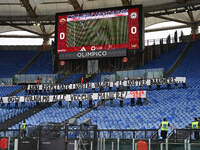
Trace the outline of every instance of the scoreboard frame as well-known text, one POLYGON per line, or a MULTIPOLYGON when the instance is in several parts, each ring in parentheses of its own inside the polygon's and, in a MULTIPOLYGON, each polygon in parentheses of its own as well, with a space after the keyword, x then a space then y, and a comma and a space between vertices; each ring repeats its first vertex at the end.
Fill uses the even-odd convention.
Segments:
MULTIPOLYGON (((122 57, 127 56, 131 54, 135 54, 138 50, 139 52, 143 51, 144 47, 144 21, 143 6, 141 5, 135 5, 131 6, 115 7, 106 8, 94 9, 78 11, 64 12, 60 13, 56 13, 55 34, 55 50, 58 55, 60 61, 61 60, 67 60, 78 59, 93 58, 112 57, 122 57), (68 15, 78 14, 85 13, 90 13, 94 12, 107 11, 111 10, 111 11, 115 10, 128 9, 128 10, 132 8, 137 8, 139 9, 138 18, 138 25, 139 23, 138 29, 139 27, 138 34, 139 37, 138 46, 140 48, 134 49, 123 48, 119 49, 113 49, 109 50, 107 49, 91 51, 81 52, 82 51, 70 52, 64 52, 58 53, 58 30, 59 16, 68 15), (101 54, 106 52, 106 56, 104 55, 98 55, 101 54), (85 57, 80 57, 80 56, 84 56, 85 57)), ((128 37, 129 35, 131 33, 128 33, 128 37)))

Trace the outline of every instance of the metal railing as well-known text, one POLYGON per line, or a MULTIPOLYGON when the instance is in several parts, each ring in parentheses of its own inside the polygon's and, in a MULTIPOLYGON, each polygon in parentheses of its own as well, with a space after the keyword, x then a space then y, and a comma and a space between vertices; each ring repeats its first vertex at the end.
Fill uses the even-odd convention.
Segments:
MULTIPOLYGON (((47 139, 41 138, 27 138, 25 139, 8 137, 7 136, 8 146, 5 150, 15 150, 21 148, 23 148, 23 143, 26 148, 28 144, 32 145, 34 150, 38 150, 42 148, 39 147, 45 147, 42 145, 48 143, 49 147, 47 147, 48 150, 50 149, 51 150, 52 145, 57 146, 60 144, 64 146, 59 149, 60 150, 64 150, 69 149, 69 145, 72 145, 71 146, 70 150, 139 150, 141 140, 135 139, 122 139, 116 138, 118 139, 112 139, 98 138, 97 141, 88 140, 84 140, 80 141, 79 139, 65 141, 61 139, 51 138, 47 139)), ((143 148, 145 150, 199 150, 200 148, 200 142, 193 142, 189 140, 186 139, 178 142, 172 142, 167 140, 163 141, 153 141, 150 139, 145 139, 147 140, 142 140, 143 144, 147 146, 147 149, 143 148)), ((1 136, 0 140, 1 139, 6 138, 1 136)))
POLYGON ((14 83, 17 84, 24 84, 31 83, 35 84, 37 79, 39 79, 39 82, 42 83, 56 83, 54 82, 58 79, 58 75, 56 74, 21 74, 19 75, 14 75, 13 80, 14 83))
POLYGON ((163 78, 164 74, 164 68, 155 68, 151 69, 147 69, 131 70, 121 71, 117 71, 111 74, 103 75, 101 75, 101 80, 102 82, 106 81, 106 82, 108 81, 112 82, 126 79, 148 79, 159 78, 163 78))

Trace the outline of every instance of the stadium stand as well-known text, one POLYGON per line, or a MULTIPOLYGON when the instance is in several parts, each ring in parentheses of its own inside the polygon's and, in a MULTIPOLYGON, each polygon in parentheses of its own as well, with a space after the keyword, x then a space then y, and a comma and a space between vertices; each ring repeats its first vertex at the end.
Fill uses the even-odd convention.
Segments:
MULTIPOLYGON (((109 102, 107 102, 105 107, 101 107, 96 111, 92 111, 80 118, 79 123, 87 118, 91 118, 94 124, 98 124, 99 129, 139 129, 156 128, 156 125, 160 122, 163 115, 166 110, 162 111, 162 106, 173 106, 173 107, 168 107, 168 110, 175 109, 173 103, 173 100, 166 101, 165 99, 170 96, 172 92, 169 90, 163 90, 161 91, 152 91, 149 95, 148 99, 152 100, 151 101, 151 105, 147 106, 140 106, 130 107, 130 99, 124 100, 126 101, 123 108, 119 108, 119 100, 114 101, 114 107, 110 107, 109 102), (148 114, 151 109, 154 109, 154 113, 158 115, 148 119, 148 114), (145 126, 143 124, 144 120, 146 121, 145 126), (100 120, 105 120, 102 124, 100 120), (134 113, 135 111, 134 115, 129 115, 134 113), (163 112, 161 113, 156 113, 157 112, 163 112), (159 101, 156 99, 160 99, 159 101)), ((65 109, 67 106, 67 102, 63 102, 63 108, 58 108, 58 102, 51 107, 45 109, 27 119, 28 124, 34 125, 38 125, 43 122, 55 122, 60 123, 68 119, 86 109, 87 103, 83 104, 84 108, 78 108, 77 101, 72 104, 76 106, 71 109, 65 109), (58 119, 54 116, 58 116, 62 114, 64 115, 58 119), (52 115, 54 111, 56 115, 52 115)), ((164 67, 165 68, 174 62, 186 44, 184 43, 180 43, 174 48, 169 50, 162 55, 159 60, 155 60, 151 62, 143 67, 144 68, 164 67), (169 61, 169 55, 171 59, 169 61)), ((39 64, 43 64, 44 62, 48 62, 45 64, 50 66, 49 62, 51 62, 49 52, 45 52, 30 68, 34 67, 33 68, 39 72, 44 66, 40 66, 39 64)), ((71 83, 75 82, 81 78, 84 74, 72 74, 61 83, 71 83)), ((100 73, 95 76, 90 82, 97 82, 101 81, 101 75, 109 75, 113 73, 100 73)), ((180 118, 174 118, 178 112, 172 112, 174 113, 171 117, 169 114, 165 114, 169 120, 175 120, 180 118)), ((19 96, 25 94, 24 90, 16 94, 19 96)), ((17 129, 19 124, 14 125, 11 129, 17 129)), ((51 67, 49 67, 47 73, 50 73, 51 67)), ((173 90, 174 94, 179 91, 173 90)), ((186 118, 189 119, 188 115, 186 118)), ((28 69, 27 73, 28 71, 32 69, 28 69)), ((182 90, 180 88, 179 92, 182 90)), ((179 103, 185 101, 180 101, 179 103)), ((189 118, 192 119, 192 117, 189 118)))
POLYGON ((182 42, 184 43, 179 43, 176 45, 170 48, 162 54, 161 53, 160 57, 153 60, 141 67, 140 68, 140 69, 144 69, 159 68, 164 68, 166 72, 166 70, 170 69, 169 68, 175 61, 178 57, 182 50, 185 48, 186 44, 187 43, 182 42))
MULTIPOLYGON (((19 113, 16 113, 16 109, 13 109, 13 110, 8 116, 4 114, 5 118, 7 118, 2 121, 5 121, 9 119, 9 121, 4 123, 5 124, 7 124, 7 128, 12 125, 13 125, 14 122, 19 122, 18 120, 22 120, 31 116, 36 120, 36 117, 34 117, 39 115, 32 115, 36 113, 36 114, 41 113, 38 118, 38 120, 42 120, 42 118, 46 118, 47 120, 42 121, 44 122, 45 121, 50 122, 53 120, 49 118, 49 117, 45 116, 51 112, 52 115, 54 112, 57 112, 61 114, 66 113, 66 115, 71 114, 70 116, 67 117, 63 120, 57 120, 61 122, 66 120, 66 119, 72 115, 74 115, 83 110, 81 109, 77 109, 77 107, 71 110, 72 109, 66 110, 66 108, 64 107, 62 108, 62 112, 60 112, 60 108, 56 107, 58 106, 58 103, 55 104, 54 103, 50 104, 47 105, 47 104, 38 107, 34 101, 32 105, 32 103, 24 103, 27 104, 23 107, 22 108, 20 103, 19 106, 19 113), (16 116, 18 115, 19 119, 17 120, 16 120, 16 116), (14 121, 13 122, 11 121, 12 117, 14 121), (24 111, 20 111, 21 109, 24 111), (51 105, 52 105, 52 107, 50 107, 51 105), (33 107, 28 107, 31 106, 33 107), (69 112, 64 112, 67 111, 69 112), (24 112, 24 116, 23 114, 24 112), (49 119, 48 121, 48 117, 49 119), (24 109, 25 108, 27 109, 24 109), (20 114, 20 117, 19 115, 20 114)), ((71 74, 73 75, 69 75, 64 81, 65 83, 70 81, 70 83, 77 82, 83 76, 79 74, 71 74)), ((16 94, 16 96, 23 96, 25 95, 25 91, 23 89, 22 91, 16 94)), ((38 126, 38 122, 40 123, 40 121, 33 122, 30 121, 30 124, 35 125, 36 122, 38 126)), ((11 103, 11 106, 14 106, 14 103, 11 103)), ((66 107, 66 103, 62 105, 66 107)), ((15 125, 16 128, 18 128, 18 125, 15 125)), ((5 127, 3 124, 1 127, 5 127)), ((13 108, 15 107, 11 107, 11 109, 13 108)), ((4 109, 6 108, 1 108, 4 109)), ((29 119, 32 120, 34 119, 29 119)), ((73 105, 75 105, 74 103, 73 105)))
MULTIPOLYGON (((45 122, 45 121, 49 122, 53 122, 52 117, 48 117, 45 115, 50 114, 52 114, 52 112, 57 112, 61 114, 63 113, 66 114, 72 114, 74 115, 69 115, 65 116, 65 119, 54 120, 57 122, 62 122, 76 114, 77 114, 83 110, 84 109, 77 109, 79 108, 74 109, 74 114, 72 109, 66 110, 64 108, 60 113, 59 110, 61 110, 57 108, 58 104, 54 104, 53 106, 44 110, 40 112, 38 112, 42 114, 38 115, 37 115, 38 113, 31 117, 27 120, 29 120, 29 124, 33 125, 37 125, 41 122, 45 122), (46 119, 42 121, 38 121, 43 119, 42 118, 44 118, 46 119), (37 117, 35 117, 36 115, 37 117), (38 119, 36 118, 38 117, 38 119)), ((62 83, 71 83, 75 82, 80 79, 83 75, 84 74, 71 74, 73 75, 69 75, 69 77, 65 79, 62 83)), ((185 45, 184 42, 183 44, 179 44, 174 50, 170 50, 166 52, 167 53, 169 53, 169 51, 173 54, 170 55, 174 55, 177 57, 174 53, 178 54, 185 45)), ((119 102, 117 101, 113 104, 117 107, 115 108, 118 109, 122 112, 119 114, 127 114, 124 112, 128 109, 132 110, 133 108, 129 106, 123 108, 119 108, 119 102)), ((113 73, 99 73, 101 74, 97 74, 90 82, 98 82, 101 80, 101 76, 104 75, 108 75, 113 73)), ((142 128, 139 124, 134 126, 131 126, 131 121, 130 124, 125 125, 127 126, 122 126, 119 128, 128 128, 130 125, 130 128, 142 128)), ((108 126, 101 126, 100 124, 99 128, 116 128, 119 126, 114 127, 116 126, 113 124, 109 127, 109 125, 107 124, 108 126)), ((90 116, 90 113, 81 118, 81 120, 86 118, 89 117, 89 118, 93 115, 92 111, 90 116)), ((106 114, 106 106, 105 108, 100 107, 100 110, 98 110, 99 112, 102 108, 103 113, 105 111, 106 116, 109 114, 106 114)), ((23 95, 25 94, 24 90, 17 94, 18 96, 23 95)), ((145 110, 146 108, 146 106, 142 106, 142 107, 137 106, 133 109, 138 109, 144 107, 145 110)), ((125 105, 130 105, 130 100, 125 100, 127 101, 125 105)), ((164 60, 166 59, 162 59, 162 55, 160 61, 161 65, 164 60)), ((38 61, 35 63, 38 64, 42 62, 38 61)), ((155 128, 155 124, 154 126, 151 126, 151 128, 155 128)), ((14 128, 18 127, 18 125, 17 125, 12 128, 14 128)), ((64 106, 68 105, 65 102, 64 106)), ((114 109, 116 109, 111 107, 110 110, 114 109)), ((108 105, 108 101, 107 103, 107 107, 109 107, 108 105)), ((117 117, 115 118, 119 118, 119 116, 115 116, 117 117)), ((157 120, 158 123, 161 120, 157 120)), ((154 100, 152 103, 153 106, 154 102, 154 100)), ((165 54, 163 57, 163 58, 165 58, 165 54)), ((154 107, 158 104, 156 103, 154 107)), ((114 119, 115 117, 110 117, 114 119)), ((96 123, 98 124, 98 120, 96 123)), ((77 104, 73 104, 76 105, 77 107, 77 104)), ((148 128, 148 125, 147 127, 144 128, 148 128)), ((155 60, 156 62, 158 61, 156 60, 155 60)), ((147 67, 149 65, 148 63, 147 67)), ((151 99, 151 97, 148 98, 151 99)), ((153 120, 154 122, 156 121, 154 120, 153 120)), ((175 61, 175 56, 174 59, 175 61)), ((159 63, 154 63, 157 64, 159 63)), ((36 68, 38 67, 33 67, 36 68)), ((111 111, 107 112, 108 113, 111 111)), ((37 64, 36 66, 38 66, 37 64)), ((38 70, 40 70, 39 68, 38 70)), ((152 97, 154 97, 153 95, 152 97)), ((101 118, 100 116, 99 118, 101 118)), ((113 119, 112 121, 114 121, 113 119)), ((169 64, 169 61, 168 62, 169 64)), ((148 115, 148 112, 147 113, 148 115)))
POLYGON ((78 82, 76 81, 80 82, 81 77, 85 75, 83 74, 72 74, 71 75, 70 74, 67 78, 60 83, 65 84, 73 83, 78 82))
POLYGON ((48 51, 48 50, 44 52, 43 53, 25 72, 25 74, 49 74, 53 73, 52 60, 51 51, 48 51))
MULTIPOLYGON (((168 97, 171 97, 171 90, 164 90, 160 91, 152 91, 149 95, 148 99, 152 100, 151 101, 151 105, 147 106, 140 106, 130 107, 130 99, 125 100, 124 108, 119 108, 119 100, 114 101, 114 107, 110 107, 109 101, 106 103, 106 107, 101 107, 96 111, 92 111, 80 118, 79 123, 87 118, 91 118, 94 124, 98 124, 100 129, 135 129, 140 128, 144 129, 151 128, 156 128, 156 125, 160 122, 162 117, 162 113, 155 113, 157 112, 161 112, 161 106, 167 106, 169 105, 175 107, 169 104, 173 104, 173 100, 166 101, 165 99, 168 97), (148 118, 148 114, 149 114, 152 108, 156 111, 153 113, 158 114, 153 118, 148 118), (143 123, 144 120, 149 123, 144 126, 143 123), (155 98, 158 94, 160 98, 155 98), (102 124, 100 120, 105 120, 102 124), (158 103, 157 99, 161 99, 158 103), (138 112, 133 114, 132 116, 133 112, 138 112), (156 106, 160 106, 160 108, 158 107, 156 106)), ((70 109, 64 109, 68 105, 64 101, 64 108, 58 108, 58 104, 54 104, 53 106, 42 111, 27 119, 29 124, 33 125, 37 125, 43 122, 62 122, 76 114, 77 114, 83 110, 81 107, 81 109, 77 108, 78 104, 74 102, 76 108, 70 109), (68 115, 63 115, 66 117, 62 118, 53 120, 53 118, 56 118, 55 115, 47 115, 53 113, 58 114, 70 114, 68 115)), ((186 45, 183 43, 178 45, 178 46, 171 50, 166 52, 169 56, 170 51, 172 56, 175 55, 171 61, 171 65, 178 56, 182 48, 186 45), (173 54, 176 53, 177 55, 173 54)), ((65 79, 62 83, 70 83, 74 82, 83 76, 80 74, 74 74, 65 79)), ((101 75, 108 75, 113 73, 101 73, 96 75, 90 82, 97 82, 101 80, 101 75)), ((160 64, 167 63, 166 66, 169 66, 170 61, 166 62, 165 59, 166 55, 163 54, 160 59, 160 64)), ((155 59, 156 63, 151 63, 157 65, 159 62, 155 59)), ((176 94, 176 90, 181 91, 181 90, 177 89, 172 91, 176 94)), ((18 125, 16 125, 11 128, 18 128, 18 125)), ((177 115, 174 111, 173 117, 177 115)), ((175 108, 168 107, 169 110, 175 108)), ((156 67, 160 67, 163 65, 155 66, 156 67)), ((150 64, 147 64, 147 68, 148 66, 150 64)), ((151 68, 154 66, 152 64, 151 68)), ((86 103, 82 105, 87 105, 86 103)), ((172 118, 169 120, 173 120, 172 118)), ((165 112, 166 110, 162 111, 165 112)))
POLYGON ((20 86, 0 86, 0 96, 6 96, 18 89, 22 87, 20 86))
POLYGON ((0 63, 1 72, 0 74, 0 78, 7 78, 11 77, 23 68, 33 56, 37 54, 37 51, 28 51, 16 50, 10 51, 0 50, 0 54, 1 58, 0 63))
MULTIPOLYGON (((40 74, 44 74, 51 73, 53 72, 51 56, 51 51, 47 51, 43 52, 34 51, 28 50, 30 51, 0 51, 4 57, 1 59, 4 64, 4 67, 10 68, 10 70, 9 70, 5 68, 2 69, 6 70, 5 75, 2 71, 1 76, 2 77, 9 77, 9 73, 11 75, 21 72, 20 69, 24 72, 28 74, 33 73, 40 74), (5 66, 5 62, 7 62, 3 59, 9 56, 10 61, 5 66), (21 64, 17 66, 19 67, 11 68, 11 67, 16 65, 13 64, 21 64)), ((24 113, 24 117, 27 117, 32 114, 27 112, 33 112, 33 114, 49 106, 43 106, 38 109, 38 107, 35 102, 29 102, 24 104, 20 103, 18 104, 18 108, 16 108, 15 103, 10 103, 10 105, 8 109, 5 105, 1 107, 2 112, 1 115, 2 116, 1 123, 1 129, 6 127, 7 126, 11 125, 18 120, 16 120, 17 116, 22 119, 24 113), (12 122, 12 117, 16 121, 12 122), (33 110, 36 109, 38 110, 33 110)), ((11 86, 0 86, 0 96, 15 96, 23 96, 25 95, 25 91, 23 87, 24 86, 19 85, 15 86, 15 85, 11 86)))
MULTIPOLYGON (((78 102, 76 101, 72 102, 71 106, 69 106, 69 103, 64 101, 62 103, 62 107, 59 107, 58 103, 56 103, 50 107, 47 108, 26 119, 28 124, 31 125, 38 125, 45 122, 52 122, 61 123, 65 121, 75 115, 78 114, 84 110, 88 108, 88 101, 83 102, 83 106, 82 108, 78 108, 78 102), (61 116, 63 117, 58 117, 61 116)), ((71 74, 61 83, 74 83, 78 81, 80 82, 80 80, 83 75, 84 74, 71 74)), ((20 123, 19 123, 9 128, 12 129, 18 129, 20 123)))
MULTIPOLYGON (((199 48, 200 41, 196 41, 192 46, 189 51, 187 55, 181 64, 177 69, 173 75, 174 76, 187 76, 188 89, 161 90, 157 90, 148 92, 148 98, 151 102, 151 104, 146 106, 139 106, 131 107, 128 99, 125 107, 119 107, 119 101, 115 101, 114 107, 110 107, 108 101, 105 107, 101 107, 96 111, 92 111, 87 114, 79 119, 79 123, 87 118, 91 118, 94 124, 98 124, 99 129, 113 129, 111 128, 120 129, 147 129, 152 128, 154 129, 158 127, 160 122, 163 117, 165 117, 177 128, 184 128, 192 121, 195 116, 200 116, 200 106, 198 103, 199 99, 198 98, 200 89, 199 88, 199 81, 198 77, 200 74, 198 69, 199 65, 198 60, 200 54, 198 50, 199 48)), ((177 56, 173 58, 175 60, 169 62, 167 58, 171 58, 169 54, 170 52, 167 52, 165 56, 165 54, 158 60, 153 61, 145 66, 144 67, 152 68, 157 67, 167 67, 169 64, 171 62, 171 64, 176 60, 177 56)), ((171 50, 171 52, 176 52, 176 51, 171 50)), ((185 44, 178 45, 184 46, 185 44)))
POLYGON ((38 1, 24 0, 11 0, 14 2, 4 1, 0 2, 0 109, 0 150, 56 150, 130 150, 200 150, 200 78, 199 62, 200 54, 200 36, 199 31, 200 0, 164 0, 160 1, 120 0, 71 0, 67 1, 53 0, 38 1), (162 132, 166 133, 167 137, 163 136, 162 132), (186 28, 192 29, 187 33, 186 28), (22 39, 25 43, 19 44, 22 39), (28 43, 31 39, 32 44, 28 43))

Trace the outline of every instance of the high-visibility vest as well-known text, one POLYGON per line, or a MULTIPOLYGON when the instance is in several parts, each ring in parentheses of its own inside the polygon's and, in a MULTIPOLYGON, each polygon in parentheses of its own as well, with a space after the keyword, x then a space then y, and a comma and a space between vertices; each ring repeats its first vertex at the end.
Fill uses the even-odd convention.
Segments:
POLYGON ((198 121, 194 121, 193 123, 192 121, 192 129, 198 129, 199 125, 199 122, 198 121))
POLYGON ((22 130, 26 130, 26 123, 22 123, 20 127, 22 130))
POLYGON ((161 126, 161 131, 168 131, 168 124, 170 124, 166 121, 162 121, 161 126))

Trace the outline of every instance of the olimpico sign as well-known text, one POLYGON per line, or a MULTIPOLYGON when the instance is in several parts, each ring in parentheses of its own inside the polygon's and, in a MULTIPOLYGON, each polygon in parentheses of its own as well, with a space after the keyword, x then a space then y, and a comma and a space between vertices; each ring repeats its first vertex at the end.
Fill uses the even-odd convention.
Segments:
POLYGON ((78 55, 76 56, 80 58, 93 57, 103 57, 107 56, 108 52, 107 54, 107 51, 90 51, 83 53, 84 52, 79 52, 75 55, 78 55))
POLYGON ((74 52, 64 53, 60 53, 59 58, 59 59, 64 60, 76 59, 87 58, 95 58, 110 57, 123 57, 127 55, 127 50, 125 49, 122 49, 118 50, 107 50, 91 51, 84 51, 74 52))

